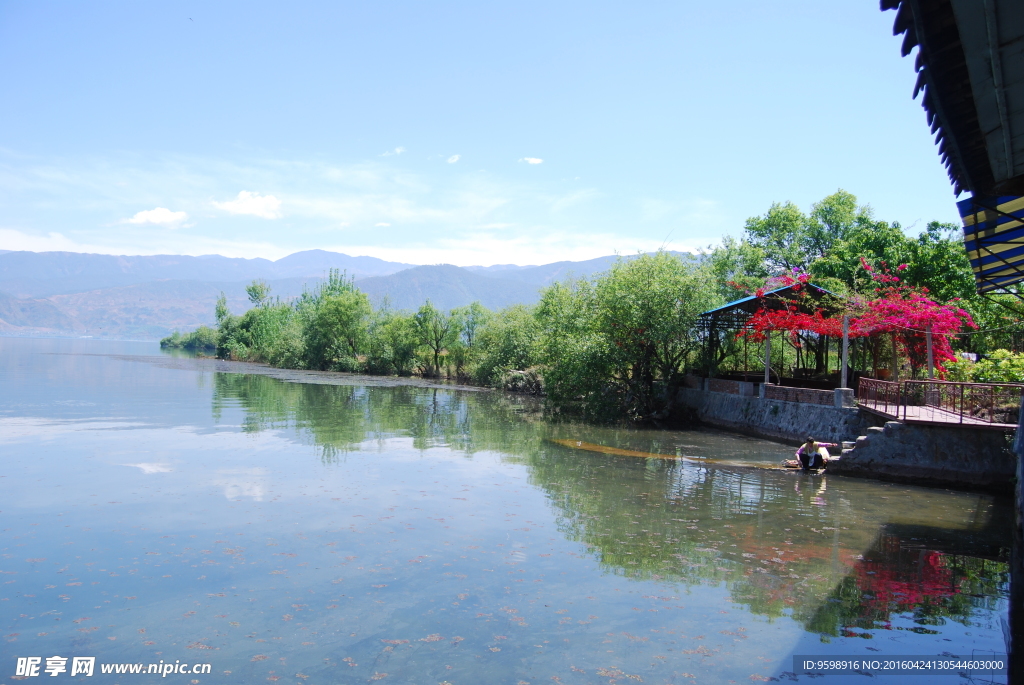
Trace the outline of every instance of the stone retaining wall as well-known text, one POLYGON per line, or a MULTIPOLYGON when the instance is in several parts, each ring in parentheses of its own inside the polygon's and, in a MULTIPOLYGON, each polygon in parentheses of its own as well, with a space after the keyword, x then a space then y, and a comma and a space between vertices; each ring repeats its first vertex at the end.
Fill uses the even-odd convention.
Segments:
POLYGON ((705 381, 707 390, 711 392, 719 392, 744 396, 751 396, 755 395, 755 383, 721 379, 708 379, 705 381))
POLYGON ((829 473, 960 489, 1011 490, 1016 470, 1016 458, 1010 450, 1006 434, 997 430, 905 424, 884 419, 853 406, 836 407, 834 403, 847 404, 853 397, 839 396, 842 391, 821 391, 761 385, 766 397, 744 396, 734 392, 711 392, 690 388, 682 389, 678 397, 680 403, 692 409, 700 420, 711 425, 739 432, 798 443, 810 435, 821 441, 834 443, 855 442, 855 448, 844 450, 841 458, 828 464, 829 473), (810 403, 801 393, 819 393, 817 403, 810 403), (786 401, 778 396, 798 398, 804 401, 786 401))
POLYGON ((738 383, 734 381, 710 378, 712 379, 707 379, 707 389, 711 392, 721 392, 729 394, 739 394, 739 387, 738 383))
MULTIPOLYGON (((868 426, 879 422, 873 417, 860 409, 791 402, 780 400, 683 388, 678 397, 680 403, 694 410, 700 420, 708 424, 740 432, 801 443, 808 435, 827 442, 853 441, 866 433, 868 426)), ((834 393, 827 391, 831 404, 834 393)))
POLYGON ((682 384, 684 388, 701 390, 703 386, 703 378, 696 376, 687 374, 683 378, 682 384))
POLYGON ((854 449, 844 450, 841 458, 829 464, 827 472, 918 484, 962 488, 966 487, 1008 492, 1012 490, 1016 469, 1016 458, 1004 433, 996 430, 907 424, 889 420, 883 427, 871 427, 857 440, 854 449))
POLYGON ((764 390, 765 398, 771 400, 828 406, 834 406, 835 394, 833 390, 824 390, 767 385, 764 390))

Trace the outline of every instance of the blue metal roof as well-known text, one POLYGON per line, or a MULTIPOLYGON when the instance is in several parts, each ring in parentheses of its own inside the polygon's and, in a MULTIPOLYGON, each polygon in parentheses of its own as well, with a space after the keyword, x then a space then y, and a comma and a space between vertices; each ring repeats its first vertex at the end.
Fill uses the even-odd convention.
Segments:
MULTIPOLYGON (((753 295, 742 298, 723 305, 719 307, 703 312, 700 316, 706 316, 727 310, 732 309, 742 308, 742 305, 768 297, 783 292, 793 290, 796 284, 767 291, 760 297, 753 295)), ((826 289, 811 283, 805 285, 826 294, 835 295, 826 289)))

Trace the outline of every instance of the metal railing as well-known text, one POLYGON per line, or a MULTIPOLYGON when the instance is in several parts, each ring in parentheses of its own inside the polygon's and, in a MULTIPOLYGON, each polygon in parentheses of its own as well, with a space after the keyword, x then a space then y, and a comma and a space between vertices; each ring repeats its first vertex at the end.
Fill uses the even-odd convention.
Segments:
POLYGON ((860 378, 857 389, 857 402, 861 406, 897 419, 902 404, 901 383, 864 378, 860 378))
POLYGON ((874 412, 909 423, 955 424, 997 428, 1016 427, 1024 384, 993 384, 952 382, 932 380, 912 380, 895 382, 861 378, 858 385, 857 400, 859 405, 874 412))

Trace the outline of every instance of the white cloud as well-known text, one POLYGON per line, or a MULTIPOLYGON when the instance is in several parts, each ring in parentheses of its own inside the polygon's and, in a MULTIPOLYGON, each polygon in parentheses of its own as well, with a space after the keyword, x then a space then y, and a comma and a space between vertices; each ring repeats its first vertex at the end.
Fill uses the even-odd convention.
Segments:
POLYGON ((598 197, 598 192, 593 189, 583 189, 565 195, 554 200, 551 205, 551 211, 560 212, 566 209, 593 199, 598 197))
MULTIPOLYGON (((428 244, 407 243, 399 247, 372 245, 336 245, 322 248, 347 254, 372 256, 387 260, 418 264, 445 263, 459 265, 524 264, 544 264, 563 260, 578 261, 616 254, 629 255, 638 251, 653 252, 662 247, 662 240, 608 233, 571 232, 540 227, 518 231, 514 235, 505 229, 493 232, 481 231, 481 227, 451 238, 436 240, 428 244)), ((694 252, 697 246, 673 245, 671 249, 694 252)))
POLYGON ((388 151, 384 152, 381 156, 385 156, 400 155, 407 150, 403 147, 397 147, 392 151, 388 151))
POLYGON ((532 165, 542 164, 544 159, 532 157, 524 157, 517 161, 524 161, 529 164, 532 165))
POLYGON ((181 223, 188 219, 187 213, 183 211, 175 212, 163 207, 157 207, 151 210, 140 211, 130 218, 123 220, 123 223, 138 224, 152 224, 173 226, 181 223))
POLYGON ((389 227, 392 225, 389 223, 383 222, 379 222, 375 224, 375 226, 380 227, 389 227))
MULTIPOLYGON (((314 162, 298 159, 260 159, 230 160, 196 157, 88 159, 59 164, 45 160, 23 169, 12 164, 0 147, 0 187, 5 191, 4 202, 21 198, 26 211, 0 220, 0 248, 12 250, 84 252, 127 255, 170 254, 278 258, 303 249, 319 248, 417 263, 493 264, 506 263, 535 264, 658 248, 670 233, 676 249, 707 244, 736 223, 730 212, 704 198, 667 196, 627 197, 620 190, 580 186, 579 182, 514 180, 492 173, 430 175, 396 168, 383 158, 351 164, 314 162), (116 223, 142 207, 153 208, 166 202, 171 197, 180 209, 204 206, 208 209, 189 211, 189 219, 172 227, 116 223), (252 202, 277 202, 281 204, 254 209, 285 216, 277 221, 211 222, 207 217, 228 217, 228 209, 253 209, 252 202), (634 223, 632 232, 619 230, 625 217, 634 223), (256 188, 277 195, 273 198, 239 188, 256 188), (390 224, 387 231, 366 231, 376 224, 390 224), (203 231, 187 227, 201 216, 203 231), (290 229, 279 230, 286 219, 290 229), (209 201, 219 199, 219 210, 209 201)), ((448 160, 447 155, 433 157, 434 163, 448 160)))
POLYGON ((223 487, 225 499, 234 500, 244 497, 250 497, 257 501, 262 501, 266 491, 268 470, 261 467, 246 469, 222 469, 217 471, 218 477, 211 480, 212 484, 223 487))
POLYGON ((14 229, 0 228, 0 244, 4 245, 4 249, 15 251, 29 251, 36 252, 59 251, 103 253, 110 254, 108 250, 98 246, 83 243, 68 238, 61 233, 51 232, 44 235, 35 235, 19 231, 14 229))
POLYGON ((191 235, 183 231, 150 233, 135 235, 125 231, 107 236, 90 236, 91 240, 80 240, 55 232, 36 234, 9 228, 0 228, 0 244, 5 250, 39 252, 58 251, 118 255, 141 255, 174 254, 195 256, 217 254, 230 257, 278 259, 306 247, 274 244, 268 241, 249 241, 227 238, 216 238, 204 235, 191 235))
POLYGON ((168 464, 162 463, 137 463, 135 464, 122 464, 125 466, 140 468, 143 474, 166 473, 174 471, 168 464))
POLYGON ((241 191, 235 200, 224 202, 212 202, 216 207, 234 214, 251 215, 269 219, 279 218, 282 214, 278 211, 282 202, 272 195, 262 196, 257 192, 241 191))
POLYGON ((447 163, 452 164, 458 162, 461 156, 458 154, 454 154, 456 155, 453 155, 447 159, 447 163))
POLYGON ((448 225, 470 225, 486 219, 489 214, 508 202, 501 194, 501 188, 461 188, 430 194, 430 188, 411 192, 396 184, 383 183, 374 191, 356 191, 337 190, 330 194, 289 194, 289 216, 299 218, 328 218, 334 221, 342 221, 357 225, 373 224, 381 220, 393 224, 448 225))
POLYGON ((659 221, 664 219, 678 209, 675 203, 655 198, 643 198, 639 200, 641 212, 640 213, 642 219, 648 221, 659 221))

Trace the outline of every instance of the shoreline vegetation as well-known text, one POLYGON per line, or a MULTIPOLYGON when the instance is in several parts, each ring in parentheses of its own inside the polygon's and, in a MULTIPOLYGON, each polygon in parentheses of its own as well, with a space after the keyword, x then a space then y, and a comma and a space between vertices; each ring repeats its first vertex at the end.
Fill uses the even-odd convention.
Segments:
MULTIPOLYGON (((265 363, 279 368, 441 379, 543 396, 548 413, 596 421, 625 421, 660 425, 680 422, 686 416, 674 402, 685 373, 695 369, 733 372, 749 363, 749 352, 741 336, 732 335, 713 346, 715 359, 704 359, 699 314, 727 302, 787 282, 812 282, 837 295, 825 308, 848 311, 869 296, 920 300, 966 313, 982 330, 975 335, 950 334, 950 355, 941 371, 953 380, 1024 380, 1024 356, 1006 351, 1021 348, 1023 306, 1013 293, 978 297, 957 225, 932 222, 914 239, 897 224, 880 221, 852 195, 841 190, 814 204, 808 215, 791 203, 775 203, 765 215, 748 219, 742 239, 727 238, 687 260, 663 251, 619 259, 609 270, 590 279, 569 278, 545 288, 535 306, 515 305, 493 312, 476 303, 444 312, 427 300, 416 312, 393 310, 386 301, 377 310, 344 272, 332 270, 320 284, 288 303, 274 297, 265 281, 253 281, 246 289, 252 307, 242 315, 230 314, 223 293, 216 306, 216 329, 206 326, 162 339, 161 347, 186 349, 224 359, 265 363), (891 271, 900 282, 898 294, 890 282, 884 292, 874 274, 891 271), (960 352, 972 352, 979 362, 966 361, 960 352)), ((822 332, 786 330, 783 345, 774 346, 772 367, 796 369, 823 377, 837 367, 838 345, 822 332)), ((912 335, 876 334, 871 354, 861 354, 861 365, 904 364, 912 376, 922 372, 912 335)))

